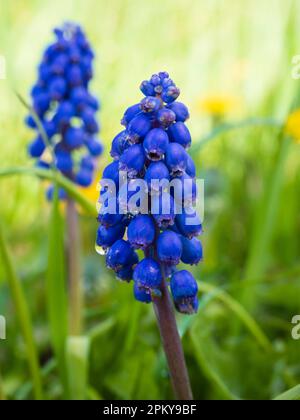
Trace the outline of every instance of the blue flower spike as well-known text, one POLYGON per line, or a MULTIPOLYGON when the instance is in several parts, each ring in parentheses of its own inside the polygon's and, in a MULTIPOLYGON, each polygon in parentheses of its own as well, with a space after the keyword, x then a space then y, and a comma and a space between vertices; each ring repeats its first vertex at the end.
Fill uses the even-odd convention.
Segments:
MULTIPOLYGON (((30 156, 45 163, 41 168, 45 169, 54 167, 73 182, 82 187, 87 187, 92 184, 96 168, 95 159, 102 154, 103 148, 97 137, 100 129, 96 114, 99 109, 99 104, 97 99, 91 95, 89 85, 93 75, 93 65, 94 53, 82 29, 77 24, 68 23, 54 30, 55 40, 45 51, 41 63, 38 68, 38 78, 31 91, 32 105, 35 112, 41 123, 48 138, 47 145, 40 134, 33 116, 29 115, 25 121, 26 125, 35 131, 36 139, 30 144, 28 151, 30 156), (53 153, 49 153, 49 147, 53 149, 53 153), (48 156, 54 156, 54 161, 48 156), (85 164, 89 159, 89 165, 85 164)), ((53 195, 51 186, 47 195, 50 200, 53 195)), ((60 199, 65 199, 68 195, 60 194, 60 199)))
MULTIPOLYGON (((96 244, 106 256, 106 265, 114 271, 117 279, 127 282, 133 281, 133 292, 136 300, 145 303, 155 302, 163 296, 164 281, 170 287, 175 307, 181 313, 192 314, 198 311, 198 290, 197 283, 192 274, 185 270, 177 271, 178 264, 195 265, 202 261, 203 255, 202 244, 196 237, 202 233, 202 223, 193 207, 197 199, 196 176, 196 165, 187 150, 191 146, 192 138, 186 123, 189 118, 188 108, 182 103, 177 101, 180 91, 166 72, 159 72, 141 84, 140 89, 144 96, 139 103, 127 108, 121 121, 124 129, 113 139, 110 153, 113 161, 104 169, 99 203, 116 211, 111 213, 100 209, 98 218, 99 224, 96 244), (115 187, 110 196, 102 199, 102 194, 110 192, 107 181, 114 181, 115 187), (134 250, 140 250, 138 255, 134 250), (189 186, 187 192, 185 185, 189 186)), ((86 124, 91 131, 96 127, 88 114, 85 119, 86 124)), ((67 107, 65 112, 72 112, 67 107)))

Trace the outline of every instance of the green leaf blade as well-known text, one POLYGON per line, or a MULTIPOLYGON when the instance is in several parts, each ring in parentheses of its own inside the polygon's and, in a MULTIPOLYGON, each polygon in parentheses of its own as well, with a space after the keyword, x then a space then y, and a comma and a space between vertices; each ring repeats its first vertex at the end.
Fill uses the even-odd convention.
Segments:
POLYGON ((67 394, 67 373, 65 355, 65 351, 68 323, 67 300, 65 263, 64 246, 63 223, 59 208, 59 202, 56 187, 56 191, 54 195, 52 211, 49 229, 49 240, 48 263, 46 287, 47 303, 49 322, 51 340, 57 360, 59 372, 65 393, 67 394))

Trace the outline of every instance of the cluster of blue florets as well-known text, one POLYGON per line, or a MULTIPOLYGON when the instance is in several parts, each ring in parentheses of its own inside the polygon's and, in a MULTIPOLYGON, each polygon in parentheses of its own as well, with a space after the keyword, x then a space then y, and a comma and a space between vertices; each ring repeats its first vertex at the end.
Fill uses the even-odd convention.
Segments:
POLYGON ((175 101, 181 93, 165 71, 152 76, 150 80, 141 83, 141 90, 145 97, 137 104, 127 109, 121 122, 126 128, 112 141, 111 156, 115 160, 104 169, 98 218, 99 224, 96 243, 100 253, 105 253, 107 266, 115 272, 118 279, 129 282, 134 279, 134 295, 137 300, 148 303, 155 297, 159 297, 162 281, 170 278, 170 287, 175 306, 179 312, 188 314, 197 312, 198 306, 198 291, 197 282, 189 271, 183 270, 177 271, 176 266, 181 262, 190 265, 197 265, 202 259, 202 244, 197 238, 202 232, 202 223, 192 207, 196 198, 196 170, 194 162, 187 152, 191 144, 191 135, 185 123, 189 116, 189 111, 183 103, 175 101), (160 185, 154 187, 153 180, 170 180, 177 179, 183 182, 188 179, 192 184, 189 204, 184 207, 181 214, 177 214, 174 192, 165 193, 160 185), (138 208, 130 205, 130 199, 138 190, 141 195, 138 208), (145 258, 140 261, 136 250, 144 250, 145 258), (126 174, 129 182, 121 186, 122 174, 126 174), (146 188, 142 191, 140 180, 146 181, 146 188), (110 190, 110 182, 106 181, 113 181, 117 188, 110 190), (188 218, 192 214, 194 218, 193 223, 188 223, 188 218), (114 211, 107 211, 114 207, 109 201, 116 202, 114 211), (167 199, 170 203, 169 207, 164 205, 167 199), (145 200, 146 209, 142 206, 145 200))
MULTIPOLYGON (((99 102, 89 91, 89 84, 93 76, 93 64, 94 54, 84 33, 79 26, 70 23, 65 25, 60 29, 53 30, 57 40, 46 49, 41 63, 38 69, 38 79, 31 92, 32 106, 43 127, 44 134, 43 136, 33 115, 29 115, 26 119, 26 124, 36 132, 36 137, 29 147, 29 153, 32 157, 37 159, 37 166, 46 169, 53 165, 64 175, 80 186, 87 187, 93 182, 95 167, 95 158, 101 154, 103 149, 97 138, 100 128, 95 115, 99 109, 99 102), (53 149, 53 155, 49 154, 48 145, 53 149), (45 134, 48 140, 49 144, 45 142, 45 134)), ((51 197, 53 190, 51 186, 47 195, 51 197)), ((59 191, 61 198, 65 195, 63 191, 59 191)))

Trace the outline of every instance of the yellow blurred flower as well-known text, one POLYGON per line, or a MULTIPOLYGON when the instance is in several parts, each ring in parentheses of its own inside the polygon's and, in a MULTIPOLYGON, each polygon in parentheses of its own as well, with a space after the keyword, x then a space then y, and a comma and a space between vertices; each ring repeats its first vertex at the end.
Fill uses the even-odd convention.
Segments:
POLYGON ((231 95, 221 94, 217 94, 213 95, 209 95, 203 98, 196 103, 196 108, 199 112, 203 112, 212 116, 221 118, 237 109, 239 102, 237 98, 231 95))
POLYGON ((98 175, 95 178, 94 182, 88 187, 87 188, 79 187, 78 188, 82 195, 83 195, 89 200, 96 205, 97 201, 99 197, 99 181, 100 179, 98 175))
POLYGON ((288 116, 285 127, 285 132, 292 137, 299 143, 300 143, 300 109, 297 109, 292 113, 288 116))

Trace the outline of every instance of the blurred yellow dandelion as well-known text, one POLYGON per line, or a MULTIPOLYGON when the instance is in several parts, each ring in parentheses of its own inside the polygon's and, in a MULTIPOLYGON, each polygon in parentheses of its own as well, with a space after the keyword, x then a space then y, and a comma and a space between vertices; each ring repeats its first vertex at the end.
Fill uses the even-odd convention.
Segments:
POLYGON ((215 117, 223 117, 237 109, 239 101, 235 96, 223 94, 217 94, 213 95, 209 95, 205 97, 198 101, 196 105, 196 109, 200 112, 208 114, 215 117))
MULTIPOLYGON (((95 178, 94 182, 88 187, 86 188, 82 187, 78 187, 81 194, 85 196, 85 198, 89 200, 96 205, 97 202, 99 197, 99 183, 100 177, 97 175, 95 178)), ((83 211, 80 207, 79 211, 82 213, 83 213, 83 211)))
POLYGON ((289 115, 286 122, 285 129, 286 134, 287 134, 294 138, 294 140, 298 143, 300 143, 300 109, 297 109, 289 115))

